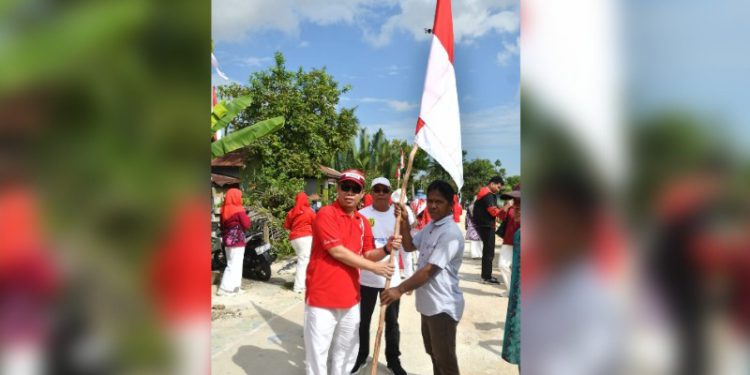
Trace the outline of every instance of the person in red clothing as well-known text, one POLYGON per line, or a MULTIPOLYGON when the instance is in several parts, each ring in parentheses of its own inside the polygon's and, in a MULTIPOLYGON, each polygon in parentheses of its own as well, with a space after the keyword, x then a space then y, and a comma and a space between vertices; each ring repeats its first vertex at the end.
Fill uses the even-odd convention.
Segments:
POLYGON ((316 214, 310 207, 307 195, 303 191, 296 194, 295 205, 288 213, 285 222, 284 227, 290 231, 289 240, 297 255, 297 267, 294 286, 293 290, 297 293, 303 293, 305 289, 305 278, 309 261, 312 244, 312 224, 316 214))
POLYGON ((511 193, 505 193, 501 195, 501 199, 506 199, 509 203, 502 207, 498 216, 499 222, 505 222, 505 226, 504 233, 497 233, 502 236, 503 241, 501 246, 498 264, 500 275, 507 289, 506 293, 510 293, 510 286, 512 270, 513 252, 513 241, 515 233, 520 227, 520 220, 515 216, 520 216, 515 213, 520 209, 520 186, 516 185, 511 193))
POLYGON ((372 195, 368 193, 364 195, 363 203, 361 208, 367 207, 372 205, 374 200, 372 195))
POLYGON ((173 351, 164 373, 188 375, 204 375, 210 373, 211 366, 209 353, 210 349, 211 322, 206 319, 206 313, 211 307, 211 271, 206 265, 205 239, 209 236, 206 220, 205 196, 200 193, 179 198, 169 211, 169 225, 156 244, 150 260, 146 265, 150 282, 146 284, 159 318, 159 324, 173 351))
POLYGON ((359 269, 367 270, 381 276, 390 277, 395 269, 388 263, 377 263, 393 250, 401 246, 400 236, 389 238, 383 248, 375 248, 373 235, 368 220, 355 210, 363 196, 364 174, 357 170, 345 170, 339 177, 336 202, 320 209, 313 224, 313 242, 310 262, 307 269, 304 326, 304 338, 306 357, 306 375, 348 375, 355 363, 359 345, 360 297, 359 269))
POLYGON ((462 210, 461 206, 458 201, 458 196, 454 194, 453 207, 453 218, 454 222, 459 223, 462 212, 462 210))
POLYGON ((494 258, 495 244, 495 225, 496 219, 500 214, 501 210, 497 205, 496 195, 502 188, 504 182, 501 176, 494 176, 489 181, 487 186, 481 188, 478 194, 472 210, 475 228, 483 243, 481 277, 484 283, 499 284, 498 280, 492 276, 492 262, 494 258))
POLYGON ((54 249, 44 234, 37 193, 28 184, 2 180, 3 174, 0 178, 0 350, 2 354, 0 361, 0 373, 42 373, 53 332, 55 318, 52 314, 60 292, 64 291, 63 274, 51 251, 54 249))
POLYGON ((227 258, 227 263, 217 295, 234 295, 239 293, 241 284, 245 242, 245 232, 250 226, 251 222, 242 204, 242 194, 239 189, 233 188, 227 191, 223 205, 220 220, 222 231, 222 237, 227 258))
POLYGON ((421 198, 419 199, 415 199, 412 204, 412 211, 416 213, 417 221, 416 227, 413 229, 420 230, 426 226, 431 220, 428 212, 426 208, 427 207, 426 200, 421 198))

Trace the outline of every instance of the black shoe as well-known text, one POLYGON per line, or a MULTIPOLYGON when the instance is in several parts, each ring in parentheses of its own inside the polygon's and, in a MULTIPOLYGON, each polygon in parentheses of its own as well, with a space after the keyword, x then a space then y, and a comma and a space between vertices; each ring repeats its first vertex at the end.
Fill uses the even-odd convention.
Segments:
POLYGON ((365 360, 364 362, 362 362, 356 363, 351 372, 351 374, 359 374, 360 372, 363 368, 366 362, 365 360))
POLYGON ((391 372, 392 374, 397 375, 407 375, 406 371, 402 368, 400 362, 396 362, 394 363, 390 363, 386 366, 391 372))
POLYGON ((487 279, 483 279, 483 283, 490 284, 497 284, 501 283, 496 279, 497 278, 491 277, 487 279))

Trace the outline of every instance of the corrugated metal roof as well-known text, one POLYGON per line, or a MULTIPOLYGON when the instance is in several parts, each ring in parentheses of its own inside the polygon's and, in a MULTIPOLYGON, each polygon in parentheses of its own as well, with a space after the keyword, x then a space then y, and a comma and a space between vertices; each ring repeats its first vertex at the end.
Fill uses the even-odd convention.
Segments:
POLYGON ((240 184, 241 180, 236 178, 218 174, 212 173, 211 176, 211 182, 221 187, 228 185, 236 184, 240 184))
POLYGON ((214 159, 211 162, 211 166, 225 166, 244 167, 246 155, 243 151, 235 151, 214 159))

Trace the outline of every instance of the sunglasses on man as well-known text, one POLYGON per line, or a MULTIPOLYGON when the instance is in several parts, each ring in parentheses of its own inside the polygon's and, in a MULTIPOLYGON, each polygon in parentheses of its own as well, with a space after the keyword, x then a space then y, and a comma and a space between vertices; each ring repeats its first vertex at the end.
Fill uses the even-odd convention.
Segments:
POLYGON ((386 187, 376 187, 372 189, 373 193, 381 194, 382 193, 390 193, 390 189, 386 187))
POLYGON ((340 189, 344 192, 352 192, 356 194, 357 194, 361 193, 362 189, 362 187, 356 184, 344 183, 339 185, 340 189))

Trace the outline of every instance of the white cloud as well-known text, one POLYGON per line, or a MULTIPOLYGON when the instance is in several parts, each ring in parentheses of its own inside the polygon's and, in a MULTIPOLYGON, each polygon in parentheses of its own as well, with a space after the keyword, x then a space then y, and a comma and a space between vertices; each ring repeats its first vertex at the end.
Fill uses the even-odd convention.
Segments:
MULTIPOLYGON (((411 34, 416 40, 428 40, 430 35, 424 33, 424 28, 431 28, 434 18, 435 0, 339 0, 334 2, 327 0, 213 0, 212 5, 212 38, 218 42, 240 42, 253 33, 266 30, 276 30, 291 36, 298 36, 301 23, 308 22, 319 25, 327 25, 340 23, 356 25, 362 29, 364 39, 373 46, 386 46, 397 33, 411 34), (383 15, 386 11, 390 13, 383 22, 383 15)), ((456 43, 471 44, 478 38, 491 33, 503 34, 517 32, 519 27, 518 0, 462 0, 453 3, 454 29, 456 43)))
POLYGON ((405 66, 390 65, 390 66, 386 68, 387 74, 387 75, 391 76, 395 76, 401 74, 399 73, 405 70, 409 68, 405 66))
POLYGON ((366 97, 359 99, 352 99, 364 103, 382 103, 388 105, 392 109, 396 111, 401 112, 407 111, 413 109, 417 107, 417 103, 411 103, 406 101, 402 101, 391 99, 366 97))
POLYGON ((505 41, 503 43, 503 50, 497 53, 497 59, 498 63, 502 66, 507 66, 511 59, 512 58, 519 55, 519 42, 518 37, 515 42, 511 42, 505 41))
POLYGON ((407 111, 413 109, 417 107, 417 104, 404 101, 400 101, 393 100, 389 101, 388 100, 388 105, 395 110, 400 112, 405 111, 407 111))
POLYGON ((368 6, 381 3, 375 0, 341 0, 335 1, 321 0, 212 0, 212 38, 216 41, 238 42, 244 40, 250 33, 266 30, 276 30, 292 36, 298 35, 301 23, 305 21, 321 25, 327 25, 341 22, 351 24, 362 14, 368 11, 368 6))
POLYGON ((310 43, 307 41, 303 41, 299 43, 298 47, 303 48, 309 47, 310 43))
POLYGON ((273 61, 273 58, 269 57, 260 57, 248 56, 250 57, 239 58, 239 64, 246 67, 259 67, 264 65, 273 61))
MULTIPOLYGON (((464 0, 459 2, 455 2, 452 9, 454 20, 454 39, 456 43, 471 44, 478 38, 493 32, 499 34, 516 32, 519 27, 519 20, 516 1, 496 0, 464 0)), ((430 37, 423 29, 433 27, 435 3, 430 0, 399 0, 400 13, 389 17, 377 31, 365 29, 365 40, 375 46, 382 46, 387 45, 396 33, 403 32, 410 34, 417 40, 426 40, 430 37)))

